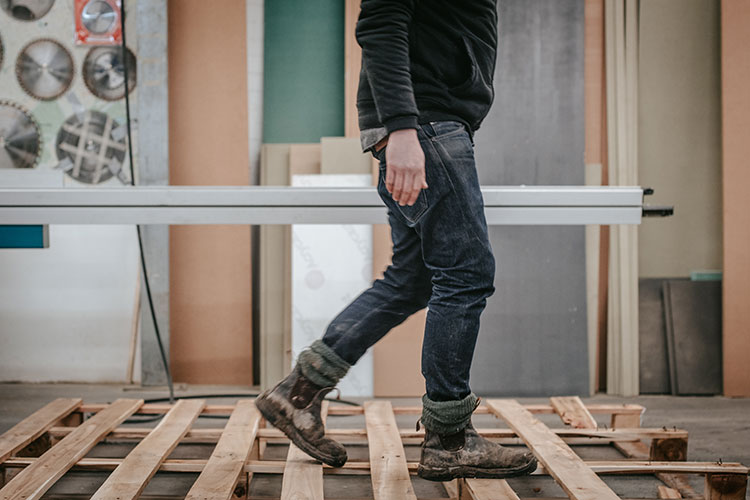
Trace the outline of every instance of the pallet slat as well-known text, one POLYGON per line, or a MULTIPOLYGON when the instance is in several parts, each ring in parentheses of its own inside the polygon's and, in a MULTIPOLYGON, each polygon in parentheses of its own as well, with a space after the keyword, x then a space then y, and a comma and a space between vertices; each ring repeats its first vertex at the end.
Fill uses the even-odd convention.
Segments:
MULTIPOLYGON (((650 428, 616 429, 575 429, 567 427, 558 429, 549 429, 565 440, 580 444, 585 440, 594 442, 598 441, 617 442, 637 441, 641 439, 666 438, 680 438, 687 439, 689 432, 679 429, 650 428)), ((193 429, 186 434, 186 439, 196 442, 217 442, 222 434, 222 429, 210 428, 193 429)), ((130 439, 140 440, 150 432, 151 428, 122 427, 114 430, 108 435, 108 439, 130 439)), ((494 439, 506 440, 510 442, 519 442, 516 433, 510 429, 496 428, 476 428, 477 432, 484 437, 494 439)), ((338 439, 349 438, 366 439, 367 434, 364 428, 328 429, 327 434, 338 439)), ((287 440, 282 432, 273 428, 261 428, 256 435, 261 438, 287 440)), ((416 431, 412 429, 399 429, 402 439, 421 439, 425 436, 423 430, 416 431)), ((73 427, 52 427, 47 432, 54 437, 63 437, 72 431, 73 427)))
POLYGON ((464 484, 469 496, 469 500, 520 500, 518 496, 505 480, 495 479, 466 479, 464 484))
POLYGON ((596 421, 578 396, 570 397, 550 397, 551 404, 564 423, 578 429, 597 429, 598 426, 596 421))
POLYGON ((17 475, 0 490, 0 498, 4 500, 17 499, 32 500, 39 499, 61 476, 81 459, 108 433, 119 425, 137 410, 143 404, 143 400, 119 399, 80 425, 72 432, 17 475))
POLYGON ((572 500, 619 500, 618 496, 555 434, 546 426, 515 400, 509 400, 489 399, 487 405, 491 411, 504 420, 527 444, 539 460, 572 500))
POLYGON ((403 447, 390 401, 367 401, 364 407, 369 446, 370 466, 374 498, 376 500, 417 500, 411 481, 403 447))
MULTIPOLYGON (((739 463, 724 463, 720 465, 715 462, 673 462, 621 461, 588 461, 584 463, 596 474, 612 474, 651 475, 661 472, 684 474, 715 474, 747 476, 748 468, 739 463)), ((190 472, 199 473, 206 467, 207 459, 166 459, 158 470, 165 472, 190 472)), ((247 473, 280 474, 284 471, 284 461, 274 460, 249 460, 242 469, 247 473)), ((113 470, 124 460, 117 458, 83 458, 74 465, 79 470, 113 470)), ((337 475, 369 475, 371 463, 351 461, 339 468, 323 467, 324 474, 337 475)), ((8 467, 25 467, 35 463, 38 459, 30 457, 12 457, 4 464, 8 467)), ((418 462, 407 462, 406 466, 411 474, 416 474, 418 462)), ((541 465, 533 475, 548 475, 548 471, 541 465)))
POLYGON ((179 400, 150 434, 143 439, 127 456, 91 498, 94 500, 103 500, 107 499, 128 500, 137 498, 163 462, 178 444, 180 440, 187 432, 205 405, 205 400, 179 400))
POLYGON ((224 429, 214 450, 200 475, 186 496, 186 500, 226 500, 230 499, 252 449, 259 427, 261 416, 254 404, 254 400, 241 400, 237 404, 224 429))
MULTIPOLYGON (((281 500, 323 500, 324 496, 323 477, 323 468, 321 464, 312 458, 292 443, 290 443, 282 480, 281 500)), ((321 410, 321 416, 325 424, 328 411, 328 402, 324 400, 321 410)))
POLYGON ((658 499, 681 499, 683 498, 677 490, 662 485, 658 485, 658 499))
POLYGON ((63 398, 58 398, 43 407, 11 428, 0 436, 0 464, 12 454, 25 447, 39 437, 59 420, 70 414, 82 404, 82 399, 78 398, 67 399, 63 398))

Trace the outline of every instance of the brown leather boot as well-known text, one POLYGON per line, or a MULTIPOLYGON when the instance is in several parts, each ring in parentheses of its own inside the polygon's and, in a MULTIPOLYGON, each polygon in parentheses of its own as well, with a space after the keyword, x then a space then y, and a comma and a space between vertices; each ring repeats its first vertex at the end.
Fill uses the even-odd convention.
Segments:
POLYGON ((325 436, 325 431, 321 416, 321 405, 323 398, 335 387, 320 387, 304 377, 297 364, 290 374, 272 389, 266 391, 257 397, 255 403, 257 408, 267 421, 280 430, 299 448, 314 458, 333 467, 342 467, 347 459, 347 452, 341 444, 325 436))
POLYGON ((433 481, 447 481, 457 478, 506 478, 531 474, 537 467, 536 458, 528 451, 511 449, 489 441, 479 435, 470 422, 466 428, 454 434, 440 435, 426 429, 418 471, 420 477, 433 481))

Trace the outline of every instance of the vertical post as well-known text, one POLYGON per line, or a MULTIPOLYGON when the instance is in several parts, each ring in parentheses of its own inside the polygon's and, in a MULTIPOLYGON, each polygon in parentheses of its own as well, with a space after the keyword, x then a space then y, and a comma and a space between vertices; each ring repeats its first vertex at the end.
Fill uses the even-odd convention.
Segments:
POLYGON ((744 500, 746 497, 747 483, 747 476, 743 474, 706 474, 704 490, 704 496, 705 500, 744 500))
POLYGON ((723 372, 724 393, 727 397, 750 397, 750 364, 746 362, 750 356, 750 310, 747 306, 750 301, 750 201, 747 195, 747 187, 750 183, 750 171, 747 167, 747 159, 750 155, 750 143, 746 139, 750 133, 750 94, 747 90, 747 83, 750 78, 750 61, 747 56, 747 48, 750 44, 750 2, 723 0, 721 6, 722 99, 723 199, 723 372))

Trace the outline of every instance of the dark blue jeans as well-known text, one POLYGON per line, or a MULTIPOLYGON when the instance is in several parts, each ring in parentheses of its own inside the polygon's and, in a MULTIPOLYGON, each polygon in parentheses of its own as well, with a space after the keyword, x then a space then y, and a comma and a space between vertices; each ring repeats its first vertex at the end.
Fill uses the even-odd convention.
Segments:
POLYGON ((462 399, 470 394, 469 375, 481 317, 487 299, 494 291, 495 262, 489 240, 482 197, 475 166, 472 141, 464 126, 460 122, 442 121, 421 125, 417 132, 424 153, 428 189, 422 190, 414 206, 399 206, 385 188, 385 148, 375 154, 380 161, 379 194, 387 206, 393 244, 392 264, 387 268, 382 279, 377 280, 331 322, 322 340, 347 362, 353 364, 373 345, 394 327, 419 310, 428 307, 422 353, 422 373, 425 377, 427 397, 435 402, 462 399))

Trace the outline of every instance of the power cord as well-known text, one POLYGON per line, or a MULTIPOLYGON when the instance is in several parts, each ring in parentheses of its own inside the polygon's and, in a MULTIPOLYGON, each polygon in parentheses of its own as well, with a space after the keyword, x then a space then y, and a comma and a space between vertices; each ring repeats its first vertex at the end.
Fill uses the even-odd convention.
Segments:
MULTIPOLYGON (((169 402, 173 403, 175 399, 172 377, 156 316, 155 311, 145 257, 142 234, 140 225, 136 225, 138 244, 144 283, 148 301, 150 313, 152 320, 162 362, 167 380, 169 395, 169 402)), ((120 7, 121 37, 122 35, 121 47, 124 78, 124 88, 126 115, 126 124, 127 130, 129 163, 131 178, 131 185, 136 186, 134 162, 133 163, 132 135, 129 93, 129 79, 127 59, 126 33, 125 22, 125 0, 121 0, 120 7)))

